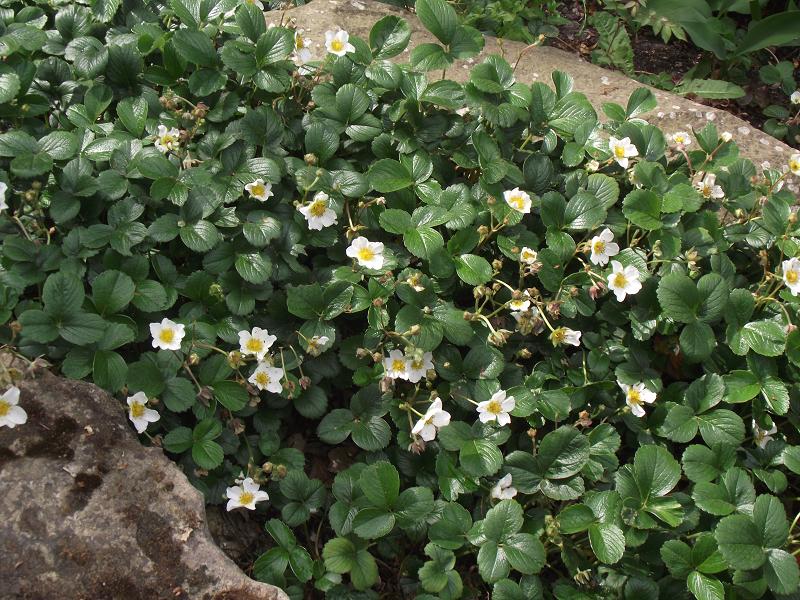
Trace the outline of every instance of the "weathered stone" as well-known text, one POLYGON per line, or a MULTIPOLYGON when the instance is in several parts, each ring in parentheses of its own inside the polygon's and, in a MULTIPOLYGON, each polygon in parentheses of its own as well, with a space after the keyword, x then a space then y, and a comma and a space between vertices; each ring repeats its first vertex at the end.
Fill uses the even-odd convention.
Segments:
MULTIPOLYGON (((530 48, 523 43, 487 37, 485 47, 480 56, 464 61, 457 61, 446 73, 447 78, 462 82, 468 80, 471 66, 481 62, 487 54, 501 54, 513 65, 518 62, 515 72, 517 81, 529 83, 541 81, 551 84, 550 75, 555 70, 565 71, 574 78, 576 91, 584 92, 599 113, 603 102, 615 102, 625 106, 631 92, 644 85, 622 74, 593 65, 570 53, 551 47, 538 47, 530 48)), ((739 146, 740 154, 750 159, 760 168, 765 163, 779 169, 788 164, 789 156, 796 150, 753 127, 743 120, 727 112, 702 105, 672 93, 650 87, 658 101, 658 107, 650 113, 641 116, 668 133, 702 128, 711 120, 721 132, 730 131, 739 146)), ((396 15, 406 19, 412 30, 411 42, 407 51, 394 59, 402 62, 408 62, 410 49, 422 43, 436 42, 435 38, 427 32, 413 13, 375 0, 314 0, 309 3, 286 11, 284 18, 293 18, 298 28, 306 30, 304 36, 314 44, 310 48, 315 59, 324 56, 324 31, 340 27, 357 36, 367 40, 373 24, 385 15, 396 15)), ((786 183, 790 190, 798 191, 797 177, 786 183)), ((275 12, 266 14, 268 19, 281 20, 275 12)), ((439 72, 428 74, 432 78, 441 77, 439 72)))
MULTIPOLYGON (((280 589, 250 580, 214 543, 206 525, 203 497, 159 448, 142 446, 127 421, 122 405, 94 385, 58 378, 43 368, 26 369, 26 378, 18 384, 21 390, 20 404, 28 413, 27 423, 14 429, 0 428, 0 577, 2 598, 148 600, 182 598, 196 600, 289 600, 280 589)), ((9 363, 8 356, 0 355, 0 363, 9 363)))

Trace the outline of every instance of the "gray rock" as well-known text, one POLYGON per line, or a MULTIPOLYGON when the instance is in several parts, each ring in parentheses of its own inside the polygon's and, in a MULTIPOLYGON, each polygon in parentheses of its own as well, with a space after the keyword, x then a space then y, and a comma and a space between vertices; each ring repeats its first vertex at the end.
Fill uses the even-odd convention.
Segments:
MULTIPOLYGON (((203 497, 159 448, 142 446, 128 422, 122 404, 92 384, 58 378, 43 368, 25 369, 25 379, 18 384, 21 390, 20 404, 28 413, 28 422, 13 429, 0 428, 0 557, 0 598, 51 599, 154 600, 158 599, 249 600, 289 600, 280 589, 251 580, 214 544, 206 524, 203 497)), ((7 378, 8 370, 0 364, 0 379, 7 378)), ((9 356, 0 355, 0 363, 9 364, 9 356)))
MULTIPOLYGON (((512 66, 518 61, 515 73, 517 81, 529 83, 540 81, 553 85, 550 76, 553 71, 560 70, 568 73, 575 79, 575 90, 585 93, 600 114, 603 102, 616 102, 624 107, 631 92, 637 88, 646 86, 622 74, 593 65, 570 53, 551 47, 530 48, 524 43, 487 37, 485 47, 480 55, 465 61, 458 61, 446 71, 446 78, 462 82, 469 79, 471 66, 479 63, 489 54, 502 54, 512 66)), ((710 120, 714 122, 720 132, 729 131, 740 148, 740 154, 750 159, 759 168, 766 161, 773 168, 781 169, 796 150, 753 127, 745 121, 725 111, 702 105, 672 93, 650 88, 657 98, 658 106, 651 112, 640 116, 669 133, 703 128, 710 120)), ((409 49, 423 43, 438 41, 421 24, 414 13, 373 0, 314 0, 309 3, 280 13, 274 12, 267 13, 267 19, 276 22, 293 18, 298 28, 305 29, 304 37, 313 44, 310 48, 316 60, 325 55, 324 32, 339 27, 367 41, 372 25, 385 15, 396 15, 406 19, 413 31, 409 49)), ((799 180, 788 178, 787 187, 797 193, 799 180)), ((392 60, 408 63, 410 49, 392 60)), ((427 75, 431 80, 440 78, 441 72, 432 72, 427 75)))

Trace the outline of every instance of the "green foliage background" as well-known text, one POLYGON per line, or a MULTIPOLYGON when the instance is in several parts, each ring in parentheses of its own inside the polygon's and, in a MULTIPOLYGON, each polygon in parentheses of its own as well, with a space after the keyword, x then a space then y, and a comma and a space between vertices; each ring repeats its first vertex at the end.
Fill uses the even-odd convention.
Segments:
POLYGON ((709 124, 685 152, 668 146, 663 132, 639 118, 656 104, 650 91, 639 89, 625 107, 607 103, 605 124, 566 73, 553 73, 553 85, 520 83, 503 57, 487 57, 464 86, 440 76, 455 60, 477 54, 484 40, 441 0, 419 0, 416 13, 440 43, 415 47, 406 66, 389 62, 406 48, 410 31, 403 20, 387 16, 346 57, 325 56, 302 74, 292 60, 295 33, 284 27, 268 28, 260 8, 228 0, 176 0, 164 5, 97 0, 89 6, 4 3, 0 20, 0 174, 9 208, 0 214, 0 322, 3 341, 29 357, 44 356, 69 377, 86 378, 121 396, 143 390, 162 417, 149 431, 213 504, 240 473, 254 477, 271 495, 253 518, 265 524, 271 548, 254 563, 254 576, 283 586, 294 599, 310 593, 332 598, 557 598, 760 597, 798 594, 797 533, 786 515, 797 512, 798 436, 798 300, 782 285, 781 260, 800 254, 800 231, 779 171, 758 171, 709 124), (287 371, 282 394, 260 393, 245 383, 253 364, 237 354, 239 331, 261 326, 278 336, 272 360, 287 371), (637 270, 644 289, 621 304, 597 285, 610 270, 587 263, 586 241, 607 226, 623 249, 614 259, 637 270), (432 353, 435 371, 419 384, 384 380, 381 358, 394 348, 432 353), (427 446, 411 438, 410 426, 436 396, 454 418, 427 446), (340 224, 312 232, 295 206, 319 191, 328 193, 340 224), (509 427, 479 423, 474 406, 502 388, 517 399, 509 427), (385 263, 380 272, 359 268, 344 253, 354 234, 385 243, 385 263), (165 317, 186 325, 181 351, 152 351, 148 325, 165 317), (641 420, 630 414, 617 384, 643 382, 659 396, 641 420), (509 313, 510 289, 527 290, 541 317, 517 325, 509 313), (607 136, 628 137, 639 151, 629 174, 615 164, 607 136), (715 173, 727 196, 721 204, 706 200, 694 187, 700 171, 715 173), (179 149, 166 155, 152 146, 158 125, 181 129, 179 149), (516 186, 531 194, 534 211, 524 216, 503 203, 503 192, 516 186), (548 324, 582 331, 580 347, 554 347, 548 338, 548 324), (488 491, 502 475, 511 474, 518 496, 497 502, 488 491), (276 194, 264 204, 246 195, 242 188, 260 177, 276 194), (752 423, 779 430, 762 448, 753 438, 752 423), (521 247, 539 251, 536 269, 520 268, 521 247), (323 334, 330 340, 315 357, 306 340, 323 334))

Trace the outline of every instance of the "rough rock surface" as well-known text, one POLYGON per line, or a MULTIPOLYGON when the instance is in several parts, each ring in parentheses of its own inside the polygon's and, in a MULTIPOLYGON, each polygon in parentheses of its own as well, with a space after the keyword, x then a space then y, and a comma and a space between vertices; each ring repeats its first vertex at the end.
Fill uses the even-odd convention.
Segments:
MULTIPOLYGON (((153 600, 164 599, 219 600, 289 600, 281 590, 249 579, 214 543, 206 525, 203 497, 159 448, 143 446, 127 422, 121 404, 93 385, 59 378, 42 368, 28 369, 22 382, 20 404, 28 413, 27 423, 14 429, 0 428, 0 596, 4 599, 66 599, 153 600)), ((0 362, 9 364, 9 356, 0 354, 0 362)), ((1 375, 7 372, 0 363, 1 375)))
MULTIPOLYGON (((482 54, 466 61, 457 61, 447 72, 446 77, 458 81, 468 80, 471 66, 482 61, 484 56, 491 54, 502 54, 512 65, 519 59, 515 74, 518 81, 532 83, 538 80, 551 84, 550 74, 557 69, 573 75, 576 90, 584 93, 599 112, 603 102, 615 102, 625 106, 630 92, 644 85, 622 74, 593 65, 570 53, 551 47, 538 47, 527 50, 524 43, 487 37, 482 54)), ((742 155, 753 161, 756 166, 762 166, 765 161, 774 168, 782 168, 795 150, 776 139, 754 128, 747 122, 727 112, 702 105, 668 92, 651 88, 658 101, 658 107, 650 113, 642 116, 668 133, 702 128, 709 121, 714 121, 720 132, 727 131, 733 134, 742 155)), ((357 36, 366 39, 373 24, 385 15, 393 14, 405 18, 411 27, 412 35, 409 50, 392 60, 408 62, 410 49, 422 43, 437 41, 427 32, 412 12, 372 0, 314 0, 309 3, 286 11, 284 19, 291 18, 296 21, 297 27, 305 30, 304 36, 314 44, 310 48, 315 59, 324 56, 324 31, 340 27, 357 36)), ((267 13, 267 20, 279 21, 281 16, 278 12, 267 13)), ((797 178, 787 183, 788 187, 797 192, 797 178)), ((439 72, 428 74, 432 78, 439 78, 439 72)))

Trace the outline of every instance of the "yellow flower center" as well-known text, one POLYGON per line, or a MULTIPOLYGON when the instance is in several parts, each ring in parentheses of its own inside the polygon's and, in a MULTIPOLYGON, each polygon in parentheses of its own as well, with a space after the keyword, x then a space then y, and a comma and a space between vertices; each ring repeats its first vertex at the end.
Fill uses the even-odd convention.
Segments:
POLYGON ((619 287, 620 288, 624 287, 627 283, 627 279, 623 273, 619 272, 614 275, 614 283, 615 287, 619 287))
POLYGON ((524 210, 525 200, 522 196, 511 196, 508 201, 509 205, 517 210, 524 210))
POLYGON ((616 158, 624 158, 625 154, 625 150, 623 146, 619 145, 614 147, 614 154, 616 158))
POLYGON ((605 242, 601 240, 596 240, 593 245, 593 249, 594 253, 598 254, 602 254, 605 250, 606 244, 605 242))
POLYGON ((296 34, 295 37, 295 44, 296 50, 299 50, 305 47, 305 42, 303 38, 300 34, 296 34))
POLYGON ((790 270, 786 272, 785 277, 787 282, 793 284, 797 282, 798 280, 798 272, 794 270, 790 270))
POLYGON ((411 364, 411 368, 415 370, 419 370, 423 368, 423 363, 420 361, 412 361, 411 364))
POLYGON ((269 385, 270 381, 270 377, 264 372, 258 372, 255 377, 257 383, 263 386, 269 385))
POLYGON ((627 398, 630 404, 636 405, 640 405, 642 403, 641 396, 640 392, 635 389, 630 389, 627 394, 627 398))
POLYGON ((244 491, 240 496, 240 497, 239 501, 241 505, 246 505, 250 503, 254 500, 254 494, 250 492, 244 491))
POLYGON ((141 418, 144 414, 145 408, 142 403, 134 402, 130 407, 130 413, 133 418, 141 418))
POLYGON ((251 195, 256 196, 262 196, 264 195, 266 191, 265 186, 260 184, 253 185, 250 191, 251 195))
POLYGON ((245 346, 248 351, 255 353, 261 352, 264 347, 264 343, 258 338, 251 337, 246 343, 245 346))
POLYGON ((524 251, 522 254, 522 259, 525 261, 530 261, 535 260, 536 256, 533 252, 524 251))
POLYGON ((565 340, 566 334, 566 330, 563 328, 558 328, 553 331, 550 336, 551 341, 555 344, 560 344, 565 340))
POLYGON ((364 262, 369 262, 375 258, 375 252, 369 247, 365 247, 359 249, 357 254, 359 259, 364 262))
POLYGON ((317 217, 322 217, 324 214, 327 207, 326 201, 321 200, 312 202, 309 208, 309 212, 312 216, 317 217))
POLYGON ((173 329, 167 328, 161 331, 159 335, 160 340, 165 343, 172 343, 175 337, 175 333, 173 329))
POLYGON ((339 39, 335 39, 330 43, 331 48, 334 52, 338 52, 342 51, 344 47, 344 43, 340 40, 339 39))
POLYGON ((792 172, 800 170, 800 161, 793 160, 789 160, 789 167, 792 172))
POLYGON ((703 184, 703 186, 702 193, 705 198, 709 198, 711 196, 712 192, 712 187, 708 184, 703 184))
POLYGON ((493 414, 497 415, 503 412, 502 409, 501 403, 495 400, 491 400, 487 406, 487 411, 493 414))
POLYGON ((405 363, 403 360, 399 359, 393 359, 392 364, 392 370, 395 371, 403 371, 405 368, 405 363))
POLYGON ((5 416, 10 412, 11 406, 8 402, 4 400, 0 400, 0 417, 4 417, 5 416))

